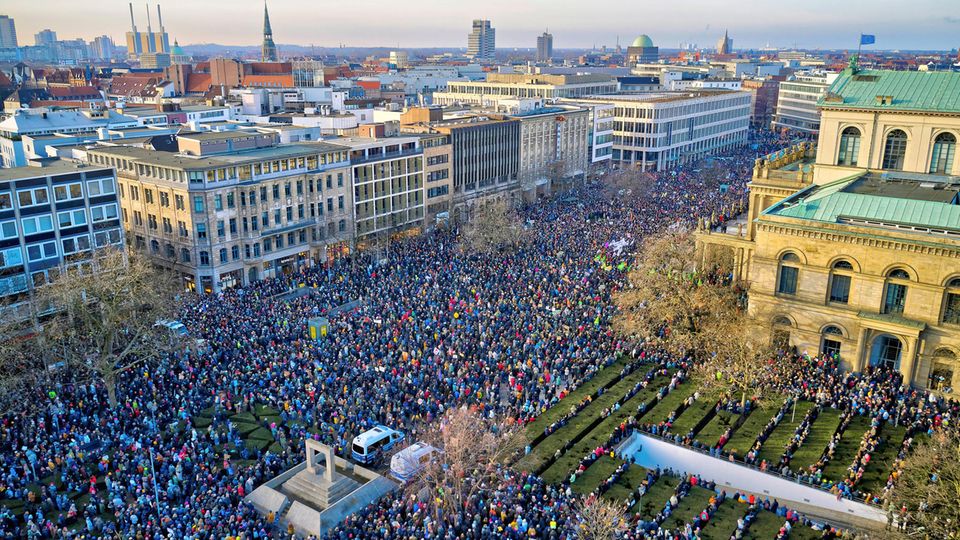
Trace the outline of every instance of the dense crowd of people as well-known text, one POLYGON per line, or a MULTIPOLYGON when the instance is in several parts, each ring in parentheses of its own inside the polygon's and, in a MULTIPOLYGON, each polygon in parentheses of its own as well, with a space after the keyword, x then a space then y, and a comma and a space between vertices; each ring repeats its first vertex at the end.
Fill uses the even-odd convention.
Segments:
MULTIPOLYGON (((656 186, 642 197, 609 197, 598 183, 590 183, 569 194, 524 207, 519 212, 531 238, 514 250, 475 254, 462 249, 455 231, 441 231, 393 243, 384 262, 361 256, 217 294, 191 298, 180 320, 205 346, 173 353, 123 373, 116 387, 120 405, 110 408, 100 381, 59 384, 32 398, 38 406, 29 414, 3 417, 0 426, 0 536, 7 538, 92 537, 218 539, 281 537, 292 532, 258 514, 242 499, 261 483, 304 459, 302 440, 311 437, 332 445, 339 455, 348 455, 351 437, 379 423, 408 431, 408 440, 417 440, 416 427, 459 405, 525 422, 539 415, 565 393, 637 345, 618 338, 609 325, 617 310, 609 298, 624 282, 635 242, 668 226, 693 224, 701 218, 724 222, 745 194, 754 158, 784 144, 768 134, 711 168, 695 163, 653 175, 656 186), (231 416, 259 406, 278 410, 281 421, 269 427, 280 443, 280 451, 246 449, 231 416), (307 320, 358 299, 357 307, 332 316, 327 338, 308 339, 307 320), (723 175, 724 190, 706 189, 705 173, 723 175), (205 410, 212 425, 198 428, 193 421, 205 410), (283 295, 303 284, 311 294, 283 295)), ((504 471, 502 486, 478 493, 457 515, 440 518, 424 510, 418 501, 390 495, 350 518, 329 534, 330 538, 471 537, 569 537, 574 518, 568 493, 535 478, 504 471)))

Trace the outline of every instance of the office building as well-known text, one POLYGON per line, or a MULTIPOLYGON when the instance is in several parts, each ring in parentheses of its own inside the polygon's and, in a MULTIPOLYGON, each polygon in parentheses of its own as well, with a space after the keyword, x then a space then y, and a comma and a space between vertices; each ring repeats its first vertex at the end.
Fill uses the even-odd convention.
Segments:
POLYGON ((390 51, 389 56, 389 62, 394 68, 399 70, 406 69, 409 65, 409 56, 407 51, 394 50, 396 51, 390 51))
POLYGON ((817 102, 824 94, 829 86, 837 77, 837 73, 807 72, 802 72, 779 84, 776 112, 772 124, 772 128, 798 135, 810 137, 816 137, 820 127, 820 112, 817 106, 817 102))
POLYGON ((148 53, 142 53, 139 58, 141 68, 152 69, 164 69, 172 65, 171 55, 167 53, 161 53, 152 52, 148 53))
POLYGON ((426 216, 425 224, 428 228, 445 219, 449 219, 452 208, 453 184, 453 148, 449 134, 420 134, 424 163, 426 216))
POLYGON ((537 37, 537 48, 536 61, 542 63, 550 62, 553 57, 553 35, 545 31, 542 35, 537 37))
POLYGON ((477 60, 493 60, 495 57, 495 29, 491 27, 490 20, 473 20, 471 33, 468 36, 467 56, 477 60))
POLYGON ((261 58, 263 62, 277 62, 279 58, 278 52, 275 44, 273 40, 272 30, 269 18, 267 7, 265 2, 264 7, 263 38, 263 41, 261 49, 261 58))
POLYGON ((45 29, 35 34, 35 46, 47 46, 56 44, 57 40, 57 33, 49 29, 45 29))
POLYGON ((561 99, 560 103, 573 105, 587 109, 590 115, 590 122, 587 151, 589 167, 596 169, 606 169, 612 162, 614 123, 616 106, 612 103, 605 103, 590 101, 581 101, 574 99, 561 99))
POLYGON ((632 66, 638 64, 650 64, 657 63, 659 59, 659 49, 648 35, 642 34, 635 39, 627 49, 627 65, 632 66))
POLYGON ((32 160, 29 166, 0 170, 0 305, 7 316, 12 309, 14 318, 26 318, 32 315, 29 302, 33 289, 47 283, 65 266, 80 265, 91 256, 92 251, 109 245, 122 246, 124 237, 120 222, 115 173, 110 166, 93 167, 52 159, 32 160))
POLYGON ((433 99, 434 105, 466 105, 497 110, 499 102, 505 100, 528 99, 555 100, 561 98, 572 98, 600 94, 611 94, 618 91, 618 83, 613 76, 597 74, 569 75, 512 74, 488 73, 485 81, 449 81, 445 92, 434 92, 433 99))
POLYGON ((107 165, 117 168, 123 222, 130 245, 147 253, 151 259, 179 273, 186 288, 208 293, 280 275, 349 252, 352 246, 350 170, 347 148, 324 143, 277 144, 277 134, 243 130, 228 132, 204 132, 179 135, 177 152, 154 151, 136 147, 100 147, 87 151, 88 160, 94 165, 107 165))
POLYGON ((909 384, 940 391, 960 385, 960 164, 955 155, 960 133, 960 73, 862 70, 852 66, 841 73, 819 102, 822 112, 818 144, 807 143, 761 158, 755 163, 747 216, 734 232, 700 232, 696 237, 703 257, 727 259, 738 278, 750 282, 749 311, 779 341, 811 354, 822 352, 839 355, 844 368, 860 372, 871 365, 898 369, 909 384))
POLYGON ((350 175, 348 182, 352 189, 353 210, 352 215, 358 249, 381 249, 392 238, 402 235, 421 233, 423 229, 425 213, 423 148, 419 136, 404 136, 397 137, 375 138, 345 138, 332 140, 332 145, 346 149, 349 153, 350 175))
POLYGON ((112 39, 108 36, 105 35, 94 38, 91 44, 91 52, 95 59, 106 61, 111 61, 114 57, 114 53, 115 45, 112 39))
POLYGON ((0 49, 5 48, 14 48, 18 47, 18 44, 14 19, 5 15, 0 15, 0 49))
POLYGON ((668 92, 626 95, 598 96, 581 100, 585 103, 595 102, 613 104, 615 111, 612 160, 621 164, 635 166, 645 170, 663 170, 710 155, 718 154, 746 143, 750 117, 750 94, 742 91, 704 90, 689 92, 668 92))
POLYGON ((533 201, 537 195, 548 195, 555 185, 576 177, 582 178, 588 170, 588 146, 590 127, 590 113, 588 109, 574 106, 550 105, 507 116, 520 121, 520 133, 518 177, 523 195, 533 201))
POLYGON ((7 168, 26 166, 28 158, 37 157, 28 153, 23 140, 24 136, 53 135, 70 135, 86 133, 95 139, 97 130, 101 128, 113 129, 138 126, 137 118, 106 110, 49 110, 44 109, 19 109, 0 122, 0 166, 7 168))
POLYGON ((744 79, 742 82, 742 89, 751 93, 751 126, 757 129, 769 129, 773 120, 776 108, 778 98, 780 81, 774 78, 765 78, 761 79, 744 79))

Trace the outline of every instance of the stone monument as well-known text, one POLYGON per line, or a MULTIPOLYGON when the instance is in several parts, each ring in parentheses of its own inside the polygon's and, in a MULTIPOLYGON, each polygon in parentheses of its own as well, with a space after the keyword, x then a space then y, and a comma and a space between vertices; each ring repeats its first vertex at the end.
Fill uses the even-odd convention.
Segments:
POLYGON ((260 486, 245 499, 263 514, 274 513, 282 524, 292 524, 299 534, 321 536, 349 515, 396 488, 396 484, 373 471, 355 465, 345 459, 336 457, 332 448, 309 438, 305 443, 306 461, 260 486))

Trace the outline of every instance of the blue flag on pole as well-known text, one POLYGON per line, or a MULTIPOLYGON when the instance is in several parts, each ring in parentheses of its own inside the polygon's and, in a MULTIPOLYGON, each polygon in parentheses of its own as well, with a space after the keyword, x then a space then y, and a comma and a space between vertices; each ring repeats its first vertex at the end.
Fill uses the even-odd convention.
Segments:
POLYGON ((867 45, 874 44, 875 42, 875 35, 863 34, 861 34, 860 39, 860 45, 867 45))

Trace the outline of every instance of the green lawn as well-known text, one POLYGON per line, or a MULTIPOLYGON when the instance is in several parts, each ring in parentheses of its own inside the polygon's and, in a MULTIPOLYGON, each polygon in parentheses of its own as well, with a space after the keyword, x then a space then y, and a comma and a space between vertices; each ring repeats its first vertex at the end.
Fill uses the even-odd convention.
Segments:
POLYGON ((788 537, 791 540, 818 540, 822 538, 822 531, 818 531, 810 527, 808 527, 798 524, 794 524, 788 537))
POLYGON ((821 410, 819 415, 812 425, 811 429, 803 443, 791 458, 790 465, 794 471, 805 471, 819 460, 829 444, 841 420, 841 412, 831 408, 826 408, 821 410))
POLYGON ((745 540, 772 540, 776 537, 786 520, 769 511, 761 511, 751 523, 744 536, 745 540))
POLYGON ((712 491, 695 485, 690 491, 687 496, 682 499, 677 507, 663 523, 663 526, 676 529, 682 529, 686 523, 691 522, 708 506, 710 498, 716 494, 712 491))
POLYGON ((870 429, 870 421, 868 417, 858 415, 853 417, 842 434, 833 456, 822 472, 824 478, 833 481, 843 480, 847 474, 846 470, 851 464, 856 455, 864 433, 870 429))
POLYGON ((709 399, 701 398, 682 412, 673 424, 671 428, 672 433, 684 436, 698 424, 706 415, 710 413, 716 404, 715 400, 709 399))
POLYGON ((622 460, 613 458, 608 455, 603 455, 582 473, 570 487, 576 492, 582 495, 592 492, 597 486, 611 475, 623 462, 622 460))
POLYGON ((737 528, 737 519, 746 515, 748 509, 748 505, 737 503, 733 499, 729 498, 719 505, 716 511, 707 524, 701 529, 700 540, 728 540, 737 528))
MULTIPOLYGON (((516 468, 520 470, 533 471, 537 470, 553 456, 556 450, 575 438, 600 415, 603 409, 610 407, 620 399, 630 389, 646 375, 642 370, 638 370, 618 382, 599 397, 595 399, 575 416, 569 420, 567 424, 558 429, 532 449, 530 453, 517 461, 516 468)), ((662 381, 655 379, 654 384, 662 384, 662 381)), ((553 408, 563 407, 562 402, 553 408)))
POLYGON ((642 423, 655 424, 666 420, 673 411, 677 409, 684 400, 688 398, 696 392, 698 387, 696 381, 687 381, 675 388, 643 416, 642 423))
POLYGON ((885 486, 907 431, 903 427, 887 424, 881 427, 880 434, 881 442, 871 455, 871 459, 866 468, 856 488, 866 493, 879 493, 885 486))
POLYGON ((755 442, 757 437, 766 424, 776 413, 780 406, 776 409, 770 408, 760 408, 752 410, 749 415, 743 423, 733 434, 730 439, 724 447, 725 452, 735 453, 738 458, 742 459, 745 454, 749 451, 755 442))
POLYGON ((708 446, 712 447, 718 443, 719 439, 727 429, 735 423, 739 416, 728 411, 722 410, 717 413, 696 435, 696 440, 708 446))
POLYGON ((628 502, 637 488, 642 484, 646 477, 647 471, 645 468, 635 464, 630 466, 627 470, 609 490, 604 493, 604 498, 614 501, 618 501, 624 503, 628 502))
POLYGON ((774 428, 767 439, 763 444, 758 455, 759 460, 766 460, 769 464, 774 465, 778 462, 780 457, 783 453, 787 444, 793 439, 796 428, 801 424, 803 419, 810 409, 814 408, 814 403, 804 400, 800 400, 795 403, 795 415, 793 405, 788 409, 780 423, 774 428))
POLYGON ((542 474, 544 481, 551 483, 560 483, 568 476, 586 454, 600 445, 605 444, 618 426, 629 417, 635 414, 637 408, 641 403, 648 402, 654 397, 666 378, 658 378, 646 388, 638 392, 617 411, 606 418, 571 448, 542 474))
POLYGON ((630 510, 631 514, 636 513, 640 513, 642 519, 647 520, 653 519, 664 507, 667 502, 674 493, 680 479, 675 477, 661 476, 653 485, 649 487, 646 493, 630 510))
MULTIPOLYGON (((623 355, 619 360, 607 367, 601 369, 589 379, 572 391, 555 405, 543 413, 527 426, 526 432, 527 440, 532 440, 542 433, 545 428, 568 413, 571 406, 574 406, 587 396, 592 395, 601 387, 618 377, 622 369, 631 359, 623 355)), ((636 370, 645 372, 649 369, 645 366, 641 366, 636 370)))

